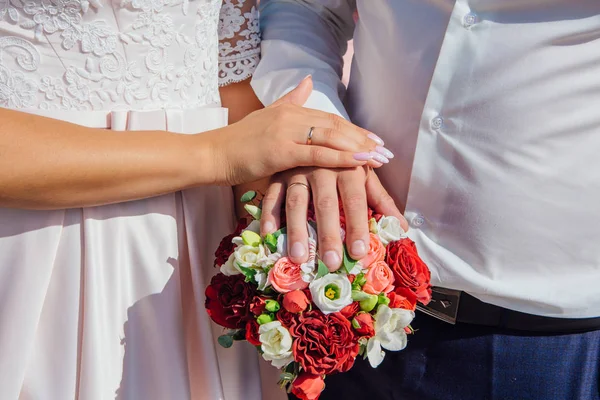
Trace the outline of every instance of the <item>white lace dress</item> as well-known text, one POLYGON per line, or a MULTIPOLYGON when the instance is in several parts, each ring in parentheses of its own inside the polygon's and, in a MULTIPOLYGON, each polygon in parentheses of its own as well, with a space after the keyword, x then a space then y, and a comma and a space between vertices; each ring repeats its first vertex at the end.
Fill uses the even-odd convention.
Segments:
MULTIPOLYGON (((213 271, 212 255, 221 237, 231 231, 233 222, 231 189, 210 187, 109 206, 51 211, 0 210, 0 400, 126 399, 258 400, 262 397, 255 349, 238 345, 224 351, 214 346, 217 330, 204 313, 204 289, 213 271)), ((227 124, 227 111, 220 107, 218 85, 248 79, 259 59, 258 15, 253 1, 223 0, 0 0, 0 106, 53 117, 92 127, 119 130, 165 129, 183 134, 195 134, 227 124)))

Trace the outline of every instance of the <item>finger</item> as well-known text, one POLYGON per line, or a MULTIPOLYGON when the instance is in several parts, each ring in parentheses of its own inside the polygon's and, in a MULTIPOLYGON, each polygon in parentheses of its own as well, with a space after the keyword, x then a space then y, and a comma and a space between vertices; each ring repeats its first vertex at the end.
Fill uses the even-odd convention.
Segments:
POLYGON ((377 175, 372 170, 368 176, 366 184, 367 197, 367 201, 370 207, 372 207, 377 213, 389 216, 395 216, 400 220, 401 226, 406 232, 408 229, 408 223, 397 207, 392 197, 388 193, 382 185, 377 175))
POLYGON ((280 221, 282 206, 285 195, 285 189, 284 184, 280 175, 276 175, 271 181, 262 200, 262 212, 260 221, 261 225, 261 235, 263 236, 267 234, 275 232, 280 226, 280 221))
POLYGON ((309 75, 303 79, 296 88, 291 91, 272 104, 270 107, 275 107, 286 103, 290 103, 295 105, 302 106, 305 104, 313 89, 313 84, 312 77, 313 76, 309 75))
POLYGON ((343 205, 346 225, 346 235, 345 239, 347 248, 350 255, 354 260, 359 260, 365 257, 368 251, 370 238, 369 233, 368 219, 367 198, 365 184, 365 171, 361 168, 346 171, 339 172, 338 183, 339 189, 343 205))
POLYGON ((340 229, 339 204, 337 188, 337 172, 328 170, 317 170, 312 175, 310 179, 313 193, 313 200, 317 222, 319 248, 319 252, 321 259, 326 265, 330 271, 336 271, 341 265, 342 261, 343 247, 340 229))
POLYGON ((286 196, 286 221, 288 245, 288 254, 291 261, 298 264, 302 264, 308 260, 308 242, 307 219, 307 213, 310 196, 310 189, 307 189, 308 183, 306 176, 303 174, 293 174, 287 183, 288 186, 286 196))
POLYGON ((293 145, 284 156, 286 165, 284 169, 290 169, 296 166, 313 166, 329 168, 344 168, 361 166, 367 164, 371 165, 374 160, 370 157, 364 156, 363 154, 337 150, 321 146, 293 145))
POLYGON ((297 120, 299 128, 295 128, 292 134, 293 140, 298 144, 310 144, 346 151, 351 151, 357 153, 364 153, 365 157, 369 155, 368 159, 375 159, 384 164, 389 162, 389 160, 395 156, 391 151, 383 146, 383 141, 376 135, 355 125, 336 115, 308 109, 303 109, 300 111, 302 120, 297 120), (300 129, 304 126, 308 128, 300 129))
MULTIPOLYGON (((364 146, 374 146, 370 148, 375 151, 377 146, 384 148, 384 141, 376 134, 360 127, 340 116, 332 113, 327 113, 322 111, 304 108, 302 113, 306 114, 305 120, 311 125, 324 130, 325 138, 335 132, 364 146)), ((381 153, 388 158, 393 158, 393 154, 388 150, 381 153)))

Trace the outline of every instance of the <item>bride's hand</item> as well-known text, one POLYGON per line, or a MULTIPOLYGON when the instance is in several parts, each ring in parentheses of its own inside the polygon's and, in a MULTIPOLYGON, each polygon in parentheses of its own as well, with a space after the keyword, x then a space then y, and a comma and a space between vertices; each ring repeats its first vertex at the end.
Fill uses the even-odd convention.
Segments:
POLYGON ((214 170, 215 183, 233 185, 257 180, 285 170, 300 166, 315 166, 331 168, 350 167, 368 165, 378 168, 394 155, 382 147, 383 143, 379 137, 335 115, 302 107, 312 91, 312 79, 306 78, 298 87, 272 105, 249 115, 240 121, 225 128, 199 135, 209 140, 214 170), (310 131, 312 136, 310 145, 308 139, 310 131))

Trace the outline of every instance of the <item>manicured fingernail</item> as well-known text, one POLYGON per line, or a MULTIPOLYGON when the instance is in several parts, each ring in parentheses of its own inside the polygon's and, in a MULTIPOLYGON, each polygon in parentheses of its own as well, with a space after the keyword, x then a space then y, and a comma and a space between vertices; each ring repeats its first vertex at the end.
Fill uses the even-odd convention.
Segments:
POLYGON ((380 137, 373 133, 370 133, 366 136, 377 143, 378 145, 383 146, 384 144, 384 142, 380 137))
POLYGON ((377 161, 374 160, 371 162, 371 166, 374 168, 379 168, 383 166, 383 164, 377 161))
POLYGON ((312 77, 312 74, 307 75, 305 78, 304 77, 302 81, 304 81, 312 77))
POLYGON ((331 250, 324 253, 323 257, 323 261, 328 268, 335 268, 339 267, 341 263, 341 259, 337 252, 331 250))
POLYGON ((389 159, 382 155, 376 152, 371 152, 370 154, 374 160, 380 162, 380 163, 385 164, 389 163, 389 159))
POLYGON ((263 228, 264 233, 267 234, 271 233, 275 231, 275 225, 270 221, 268 221, 264 223, 263 228))
POLYGON ((376 149, 377 152, 387 158, 390 159, 394 158, 394 154, 389 150, 381 146, 377 146, 376 149))
POLYGON ((365 243, 361 240, 357 240, 352 243, 351 247, 351 251, 353 256, 361 257, 361 258, 366 255, 367 251, 365 243))
POLYGON ((306 252, 305 247, 302 243, 298 242, 295 242, 292 246, 290 252, 290 256, 294 258, 300 258, 304 256, 306 252))
POLYGON ((374 158, 372 154, 373 153, 358 153, 354 154, 354 159, 358 161, 368 161, 374 158))

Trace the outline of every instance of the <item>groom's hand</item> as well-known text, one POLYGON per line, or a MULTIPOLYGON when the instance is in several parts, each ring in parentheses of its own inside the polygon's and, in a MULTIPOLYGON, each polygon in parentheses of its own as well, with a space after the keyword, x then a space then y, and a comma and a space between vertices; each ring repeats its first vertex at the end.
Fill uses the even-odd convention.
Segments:
POLYGON ((336 270, 341 266, 343 254, 338 197, 342 202, 345 216, 346 234, 345 240, 351 257, 358 260, 365 256, 369 247, 369 236, 367 206, 371 206, 378 213, 398 217, 406 231, 408 225, 391 197, 383 187, 375 174, 371 171, 367 176, 364 168, 358 168, 333 170, 320 168, 300 168, 280 173, 274 177, 263 199, 261 230, 263 234, 274 232, 280 226, 280 211, 285 200, 288 241, 288 252, 291 260, 296 263, 306 262, 308 257, 307 211, 311 193, 306 188, 311 187, 317 223, 319 256, 331 271, 336 270))

